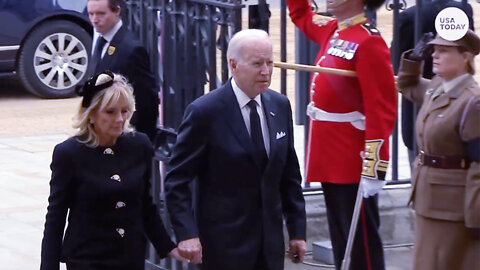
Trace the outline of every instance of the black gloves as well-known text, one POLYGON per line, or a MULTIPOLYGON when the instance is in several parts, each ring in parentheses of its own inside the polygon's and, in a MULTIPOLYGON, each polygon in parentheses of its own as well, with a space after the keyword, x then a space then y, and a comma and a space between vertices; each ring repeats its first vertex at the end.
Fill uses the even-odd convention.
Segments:
POLYGON ((408 57, 409 59, 417 61, 421 61, 426 59, 432 52, 431 45, 427 44, 434 38, 434 34, 430 32, 431 33, 425 33, 417 43, 414 48, 413 50, 408 57))

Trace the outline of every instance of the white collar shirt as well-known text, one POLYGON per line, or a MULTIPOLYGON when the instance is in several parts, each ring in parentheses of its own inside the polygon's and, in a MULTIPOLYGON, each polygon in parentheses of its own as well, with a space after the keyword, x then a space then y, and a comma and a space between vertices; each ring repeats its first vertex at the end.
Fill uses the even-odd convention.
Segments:
MULTIPOLYGON (((251 136, 250 119, 250 109, 247 105, 251 100, 238 86, 235 81, 233 76, 231 80, 232 87, 240 108, 244 121, 246 127, 249 134, 251 136)), ((266 118, 261 100, 261 95, 257 95, 254 99, 257 104, 256 108, 259 115, 262 132, 263 138, 264 143, 267 154, 269 157, 270 150, 269 133, 267 125, 266 118)))

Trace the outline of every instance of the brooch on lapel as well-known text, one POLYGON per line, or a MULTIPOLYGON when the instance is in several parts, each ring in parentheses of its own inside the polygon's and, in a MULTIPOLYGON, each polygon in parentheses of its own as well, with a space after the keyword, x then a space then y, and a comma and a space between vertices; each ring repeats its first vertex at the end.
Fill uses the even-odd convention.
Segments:
POLYGON ((115 53, 116 47, 112 45, 109 46, 107 51, 108 55, 113 55, 115 53))
POLYGON ((110 148, 106 148, 103 153, 103 154, 108 155, 114 155, 114 151, 110 148))

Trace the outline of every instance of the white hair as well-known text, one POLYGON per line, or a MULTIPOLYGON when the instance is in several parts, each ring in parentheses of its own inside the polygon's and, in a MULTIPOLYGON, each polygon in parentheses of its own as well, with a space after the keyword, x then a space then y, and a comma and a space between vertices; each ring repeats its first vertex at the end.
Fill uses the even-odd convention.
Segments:
POLYGON ((238 32, 231 38, 228 45, 227 54, 227 60, 233 59, 238 60, 240 59, 240 50, 244 47, 245 43, 253 39, 258 40, 263 40, 268 41, 271 45, 271 41, 267 32, 263 30, 255 29, 246 29, 238 32))

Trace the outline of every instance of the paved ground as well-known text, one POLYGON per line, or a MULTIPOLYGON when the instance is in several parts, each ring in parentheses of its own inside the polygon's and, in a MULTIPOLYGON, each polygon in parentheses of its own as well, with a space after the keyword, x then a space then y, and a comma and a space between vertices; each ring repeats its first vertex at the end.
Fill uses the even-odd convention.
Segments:
POLYGON ((40 245, 43 232, 43 226, 49 190, 48 182, 49 176, 49 164, 51 160, 51 153, 54 145, 65 138, 67 134, 59 134, 55 135, 27 137, 13 137, 0 139, 0 177, 1 181, 0 192, 1 203, 0 208, 0 251, 0 268, 5 270, 38 269, 40 258, 40 245))

